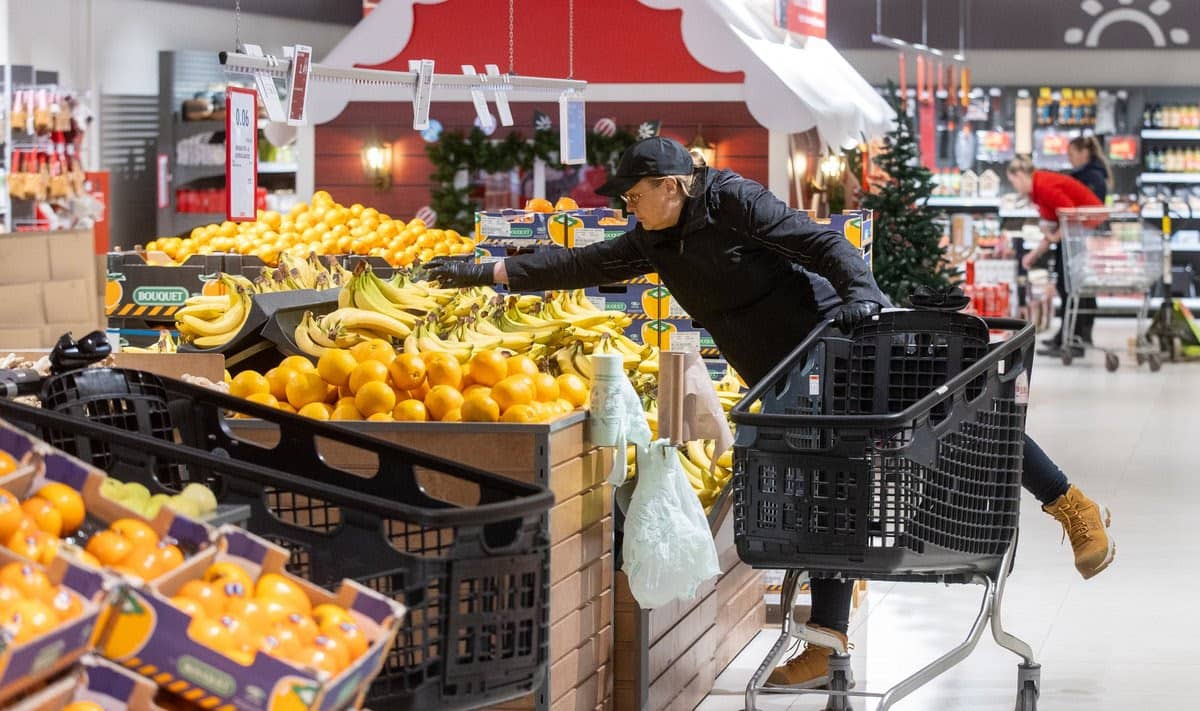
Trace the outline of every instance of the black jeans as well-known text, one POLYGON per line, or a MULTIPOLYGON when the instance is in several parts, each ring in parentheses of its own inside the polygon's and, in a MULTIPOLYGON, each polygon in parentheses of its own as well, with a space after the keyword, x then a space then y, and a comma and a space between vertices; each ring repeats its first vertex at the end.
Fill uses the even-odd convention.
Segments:
MULTIPOLYGON (((847 632, 851 605, 853 581, 833 579, 817 579, 810 581, 812 608, 809 623, 844 633, 847 632)), ((1048 505, 1067 492, 1069 483, 1064 473, 1029 436, 1025 437, 1022 483, 1043 505, 1048 505)))

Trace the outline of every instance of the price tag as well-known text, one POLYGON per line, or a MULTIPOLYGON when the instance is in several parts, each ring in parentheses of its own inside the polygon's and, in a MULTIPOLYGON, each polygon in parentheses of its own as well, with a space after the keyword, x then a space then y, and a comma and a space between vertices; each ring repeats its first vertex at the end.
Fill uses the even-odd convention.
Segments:
POLYGON ((481 216, 480 221, 481 235, 488 237, 510 237, 512 233, 511 230, 511 224, 504 217, 488 216, 481 216))
POLYGON ((256 90, 231 86, 227 87, 226 145, 226 215, 228 220, 237 222, 252 221, 256 219, 257 164, 257 94, 256 90))
POLYGON ((429 118, 432 89, 432 81, 434 70, 434 60, 410 60, 410 71, 417 73, 417 84, 414 92, 413 105, 414 112, 413 129, 417 131, 423 131, 429 127, 429 118))
POLYGON ((295 45, 289 73, 288 90, 287 121, 289 125, 306 125, 307 91, 312 50, 311 46, 295 45))
POLYGON ((166 154, 157 154, 157 207, 161 209, 169 207, 170 203, 170 181, 169 156, 166 154))
POLYGON ((605 241, 604 228, 576 228, 573 232, 575 247, 581 247, 605 241))
POLYGON ((670 341, 671 351, 695 352, 699 352, 701 344, 701 334, 697 331, 689 331, 685 332, 677 332, 671 335, 670 341))
POLYGON ((594 306, 598 309, 602 311, 606 310, 606 298, 602 296, 587 296, 586 299, 594 306))
POLYGON ((816 396, 820 395, 820 376, 816 374, 809 374, 809 396, 816 396))
MULTIPOLYGON (((262 71, 255 71, 254 74, 257 90, 267 112, 270 121, 279 122, 285 121, 285 113, 273 78, 269 73, 262 71)), ((260 46, 253 44, 245 44, 245 52, 248 56, 257 57, 264 57, 260 46)))
POLYGON ((564 165, 581 165, 587 162, 586 148, 586 133, 585 102, 582 95, 569 91, 560 96, 560 163, 564 165))

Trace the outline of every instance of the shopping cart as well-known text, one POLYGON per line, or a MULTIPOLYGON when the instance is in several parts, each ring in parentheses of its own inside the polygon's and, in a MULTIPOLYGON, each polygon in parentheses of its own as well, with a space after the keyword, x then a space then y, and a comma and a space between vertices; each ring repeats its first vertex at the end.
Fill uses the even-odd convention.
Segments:
MULTIPOLYGON (((1158 350, 1148 340, 1146 327, 1152 289, 1163 276, 1163 237, 1157 230, 1145 230, 1139 213, 1102 207, 1064 208, 1058 210, 1061 244, 1067 297, 1063 307, 1063 333, 1062 362, 1069 366, 1073 359, 1072 348, 1098 348, 1082 340, 1074 331, 1081 310, 1080 299, 1104 295, 1137 295, 1141 300, 1137 313, 1135 352, 1138 364, 1146 362, 1155 373, 1162 366, 1158 350)), ((1111 372, 1119 368, 1119 358, 1115 350, 1100 348, 1105 354, 1105 367, 1111 372)))
POLYGON ((1006 579, 1013 561, 1018 528, 1025 415, 1034 338, 1032 325, 1009 319, 983 319, 949 311, 886 311, 845 336, 827 324, 815 331, 731 411, 738 426, 733 481, 735 540, 740 558, 755 568, 787 569, 781 599, 784 612, 781 635, 748 684, 745 693, 746 711, 754 711, 759 693, 829 694, 829 709, 850 710, 850 696, 877 698, 883 711, 970 655, 989 620, 995 641, 1024 659, 1018 668, 1017 711, 1036 710, 1041 671, 1028 644, 1003 631, 1000 613, 1006 579), (762 683, 792 644, 806 636, 791 620, 795 594, 806 577, 979 584, 985 588, 980 610, 964 642, 883 693, 849 689, 850 656, 836 653, 830 660, 831 681, 827 690, 766 689, 762 683), (989 329, 1005 333, 1006 339, 989 340, 989 329), (748 408, 761 400, 761 412, 753 415, 748 408))
POLYGON ((107 355, 103 332, 74 342, 65 336, 50 358, 58 372, 44 379, 30 370, 0 371, 0 396, 37 395, 41 408, 0 397, 0 418, 124 480, 141 482, 154 493, 174 493, 190 482, 201 482, 215 490, 219 503, 249 508, 248 530, 290 550, 289 571, 329 588, 350 577, 405 604, 407 611, 396 640, 366 699, 370 709, 395 711, 476 709, 515 699, 538 689, 546 675, 549 638, 549 541, 547 515, 554 496, 543 487, 502 477, 336 426, 293 415, 206 388, 137 371, 97 367, 78 369, 107 355), (224 421, 230 411, 261 419, 279 432, 277 444, 266 446, 235 438, 224 421), (331 446, 341 454, 358 453, 378 465, 368 473, 356 474, 328 465, 320 453, 331 446), (430 483, 477 497, 477 506, 455 504, 428 495, 424 485, 430 483))

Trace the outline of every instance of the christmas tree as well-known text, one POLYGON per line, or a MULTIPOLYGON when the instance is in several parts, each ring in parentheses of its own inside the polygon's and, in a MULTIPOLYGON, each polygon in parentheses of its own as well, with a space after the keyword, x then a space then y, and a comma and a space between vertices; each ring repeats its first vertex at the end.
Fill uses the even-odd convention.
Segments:
POLYGON ((934 222, 937 211, 925 206, 925 201, 933 192, 932 172, 920 164, 918 143, 910 119, 904 110, 894 85, 889 84, 887 96, 897 116, 895 126, 884 140, 885 151, 873 160, 887 176, 887 180, 875 185, 863 196, 862 207, 874 211, 874 226, 873 270, 878 286, 898 305, 904 305, 917 287, 923 286, 938 290, 952 286, 956 281, 954 269, 945 259, 942 227, 934 222))

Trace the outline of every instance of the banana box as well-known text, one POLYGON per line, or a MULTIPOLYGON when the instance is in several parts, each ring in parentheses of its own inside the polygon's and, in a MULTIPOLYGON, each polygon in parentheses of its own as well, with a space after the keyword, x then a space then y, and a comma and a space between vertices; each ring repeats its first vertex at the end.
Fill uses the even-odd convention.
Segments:
POLYGON ((150 496, 131 498, 128 506, 100 493, 113 482, 103 472, 61 452, 47 448, 42 457, 43 465, 40 470, 13 474, 0 479, 0 486, 23 501, 33 496, 45 485, 54 482, 64 484, 80 493, 84 506, 82 523, 77 531, 63 537, 65 544, 49 543, 42 539, 27 540, 25 547, 9 545, 9 550, 23 556, 27 560, 44 560, 56 554, 69 557, 85 569, 99 573, 114 581, 120 579, 116 572, 107 568, 100 569, 79 553, 95 534, 108 528, 110 524, 121 519, 133 519, 144 522, 151 528, 160 540, 171 540, 185 558, 210 547, 217 531, 200 521, 180 514, 156 501, 153 515, 149 515, 150 496))
POLYGON ((148 324, 173 324, 175 314, 190 296, 219 293, 216 275, 224 269, 224 254, 192 255, 180 265, 168 264, 154 258, 154 253, 112 252, 107 255, 107 276, 104 295, 105 314, 110 320, 139 319, 148 324))
POLYGON ((402 605, 353 581, 343 580, 335 594, 288 573, 289 551, 233 526, 221 527, 217 544, 153 583, 123 587, 110 618, 100 635, 99 651, 104 657, 152 679, 161 687, 205 709, 224 711, 333 711, 360 707, 369 687, 387 657, 405 611, 402 605), (270 572, 301 588, 313 607, 330 602, 349 610, 370 644, 365 652, 334 676, 260 652, 244 650, 233 631, 208 629, 218 620, 194 619, 170 600, 189 582, 199 579, 212 563, 236 563, 255 580, 270 572))
POLYGON ((141 677, 89 653, 81 659, 79 668, 34 694, 9 707, 9 711, 59 711, 74 702, 92 702, 105 711, 166 711, 153 700, 159 688, 149 679, 141 677))
POLYGON ((636 227, 636 219, 612 208, 591 208, 556 212, 536 212, 521 210, 480 211, 475 213, 475 238, 482 245, 514 247, 580 247, 614 238, 636 227))
MULTIPOLYGON (((107 603, 110 587, 99 573, 75 564, 63 557, 54 558, 48 566, 42 566, 22 558, 7 548, 0 547, 0 579, 9 580, 9 575, 20 584, 28 597, 46 594, 38 591, 56 589, 59 585, 70 594, 71 615, 31 639, 20 641, 0 641, 0 708, 9 708, 7 701, 69 668, 90 648, 102 609, 107 603)), ((38 618, 36 612, 30 612, 25 623, 38 618)))
POLYGON ((722 358, 704 358, 703 361, 711 379, 715 382, 722 380, 726 375, 729 367, 727 361, 722 358))

